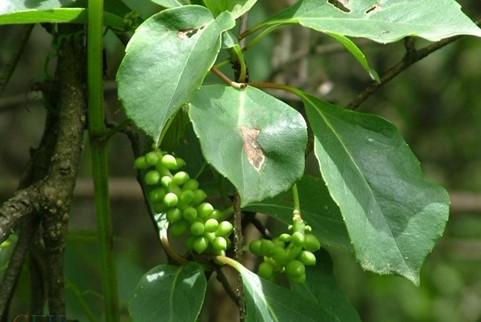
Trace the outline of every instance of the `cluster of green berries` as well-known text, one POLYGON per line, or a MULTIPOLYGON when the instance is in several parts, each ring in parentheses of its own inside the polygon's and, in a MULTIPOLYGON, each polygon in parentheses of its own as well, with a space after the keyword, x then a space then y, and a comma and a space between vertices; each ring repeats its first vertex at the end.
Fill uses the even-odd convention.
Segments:
POLYGON ((228 221, 222 220, 224 214, 212 206, 209 202, 205 202, 207 195, 204 190, 199 188, 199 183, 196 179, 190 178, 189 174, 181 169, 185 164, 184 160, 156 149, 135 159, 134 168, 145 171, 143 178, 148 188, 148 200, 156 213, 165 213, 169 224, 168 232, 174 239, 186 235, 186 247, 200 254, 205 252, 215 255, 225 255, 225 251, 230 245, 229 236, 233 229, 233 225, 228 221))
POLYGON ((254 255, 263 256, 263 262, 259 264, 258 275, 269 280, 274 280, 277 273, 285 273, 291 282, 300 283, 304 283, 306 279, 305 266, 312 266, 316 264, 316 259, 314 252, 320 249, 321 245, 317 237, 309 232, 312 230, 310 226, 306 225, 302 222, 296 222, 288 228, 294 232, 292 234, 284 233, 277 237, 271 240, 267 239, 261 239, 255 240, 249 243, 249 249, 254 255))

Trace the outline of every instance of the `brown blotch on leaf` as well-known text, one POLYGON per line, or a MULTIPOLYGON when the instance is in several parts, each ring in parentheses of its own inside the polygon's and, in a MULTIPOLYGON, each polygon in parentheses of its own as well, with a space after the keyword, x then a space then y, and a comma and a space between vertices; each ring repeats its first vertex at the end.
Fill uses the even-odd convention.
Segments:
POLYGON ((240 128, 241 135, 243 139, 243 150, 246 154, 248 159, 251 164, 256 170, 260 170, 265 162, 265 156, 263 151, 257 140, 256 140, 261 131, 255 128, 249 128, 242 126, 240 128))

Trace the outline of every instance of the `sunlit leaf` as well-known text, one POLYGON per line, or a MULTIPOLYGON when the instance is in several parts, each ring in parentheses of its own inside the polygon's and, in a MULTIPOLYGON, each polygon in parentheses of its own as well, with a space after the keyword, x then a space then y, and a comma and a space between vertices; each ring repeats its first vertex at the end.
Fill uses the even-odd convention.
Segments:
POLYGON ((330 104, 308 95, 304 95, 303 99, 315 138, 315 153, 318 159, 321 172, 332 198, 339 206, 358 260, 363 268, 382 274, 399 274, 418 284, 420 267, 425 258, 431 251, 435 242, 441 235, 448 217, 449 201, 446 191, 441 187, 428 181, 423 174, 418 161, 393 125, 381 117, 344 109, 330 104))
POLYGON ((137 322, 166 321, 174 322, 181 321, 195 321, 199 314, 203 303, 207 284, 204 272, 201 266, 193 262, 180 266, 160 265, 152 269, 144 275, 139 282, 129 303, 129 310, 133 320, 137 322))
POLYGON ((130 41, 126 49, 126 54, 122 62, 117 75, 119 97, 124 106, 128 117, 132 119, 135 123, 158 143, 161 133, 169 119, 179 110, 182 105, 188 102, 198 89, 215 60, 220 49, 222 32, 232 28, 235 22, 230 13, 224 12, 215 19, 207 8, 199 6, 189 5, 165 10, 151 17, 141 24, 130 41))
POLYGON ((239 192, 242 205, 276 195, 288 189, 301 177, 304 170, 304 156, 307 139, 306 124, 301 114, 283 102, 260 90, 249 86, 241 91, 229 86, 217 85, 209 85, 202 87, 192 101, 189 113, 195 131, 200 141, 203 153, 207 161, 215 167, 217 171, 229 179, 239 192))

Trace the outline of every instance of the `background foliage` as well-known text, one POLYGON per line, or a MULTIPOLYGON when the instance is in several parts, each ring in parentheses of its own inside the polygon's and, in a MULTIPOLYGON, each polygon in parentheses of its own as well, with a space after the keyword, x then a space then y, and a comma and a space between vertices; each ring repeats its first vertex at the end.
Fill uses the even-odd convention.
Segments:
MULTIPOLYGON (((334 247, 329 248, 334 255, 334 267, 337 279, 365 321, 478 321, 481 317, 481 282, 479 278, 481 243, 479 239, 481 228, 479 201, 481 190, 481 153, 478 142, 481 131, 481 100, 478 95, 481 82, 481 45, 478 39, 465 37, 414 66, 367 101, 361 109, 381 114, 396 124, 420 160, 429 177, 444 185, 452 194, 461 191, 477 194, 474 203, 469 200, 453 199, 454 208, 444 236, 421 271, 421 285, 419 289, 399 277, 382 277, 360 271, 349 254, 334 247)), ((305 87, 313 92, 327 96, 333 102, 344 104, 350 101, 369 81, 361 67, 348 54, 324 36, 295 28, 291 30, 281 29, 251 54, 252 74, 259 78, 272 77, 305 87), (305 52, 308 44, 314 48, 313 52, 305 52)), ((28 156, 28 147, 38 145, 44 115, 38 95, 30 90, 31 84, 51 75, 49 36, 41 27, 37 26, 11 82, 0 102, 0 188, 1 198, 7 198, 15 188, 12 183, 20 175, 28 156)), ((158 264, 163 258, 161 247, 153 233, 137 188, 131 181, 122 179, 133 177, 132 160, 129 144, 124 137, 115 137, 111 145, 111 163, 114 219, 121 297, 125 301, 130 297, 136 283, 146 270, 158 264)), ((98 305, 98 282, 91 276, 98 276, 99 268, 91 259, 97 251, 95 239, 86 231, 95 227, 92 206, 92 192, 90 184, 80 178, 70 229, 67 254, 68 302, 73 316, 81 320, 101 315, 98 305)), ((383 46, 362 40, 357 42, 366 53, 372 66, 378 71, 382 71, 400 59, 403 53, 402 43, 383 46)), ((121 44, 107 34, 108 79, 113 80, 123 51, 121 44)), ((4 64, 10 47, 16 40, 17 27, 1 27, 0 34, 8 36, 1 39, 0 63, 4 64)), ((121 119, 113 82, 107 82, 108 106, 112 119, 121 119)), ((262 16, 281 6, 281 1, 265 1, 262 6, 257 6, 251 17, 262 16)), ((481 17, 481 8, 477 1, 460 1, 468 16, 481 17)), ((14 308, 21 312, 27 298, 26 289, 19 286, 14 308)), ((223 312, 212 311, 213 316, 202 315, 206 321, 222 321, 231 313, 225 308, 223 312)), ((87 178, 91 172, 88 159, 82 161, 82 173, 87 178)), ((301 104, 294 98, 287 95, 284 99, 294 104, 301 104)), ((28 284, 28 272, 24 272, 22 283, 28 284)), ((138 7, 141 12, 149 12, 150 8, 138 7)), ((5 253, 1 250, 0 261, 5 253)))

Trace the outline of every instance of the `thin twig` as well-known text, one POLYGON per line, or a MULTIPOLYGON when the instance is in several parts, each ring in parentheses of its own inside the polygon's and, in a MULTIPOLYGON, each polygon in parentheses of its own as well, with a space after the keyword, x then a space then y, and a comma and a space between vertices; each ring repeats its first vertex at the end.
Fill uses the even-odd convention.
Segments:
MULTIPOLYGON (((247 29, 248 19, 248 13, 244 13, 240 18, 239 31, 239 35, 243 34, 247 29)), ((241 38, 239 42, 239 44, 241 48, 245 47, 246 42, 246 38, 241 38)))
POLYGON ((223 287, 228 295, 234 302, 238 307, 240 305, 240 301, 238 296, 234 290, 233 290, 228 281, 225 275, 221 269, 220 267, 214 266, 216 272, 216 276, 218 280, 223 286, 223 287))
MULTIPOLYGON (((356 109, 368 98, 391 80, 414 64, 434 52, 459 39, 465 37, 462 35, 444 39, 426 46, 418 50, 415 49, 412 38, 406 38, 405 43, 406 53, 404 57, 399 63, 388 69, 380 79, 380 82, 373 82, 357 95, 358 96, 345 107, 352 109, 356 109)), ((476 21, 476 25, 480 25, 481 19, 476 21)))
POLYGON ((15 47, 13 51, 10 59, 5 66, 4 70, 0 76, 0 96, 1 96, 13 73, 28 40, 34 25, 35 24, 28 24, 23 26, 20 35, 15 43, 15 47))
POLYGON ((4 274, 0 289, 0 320, 2 321, 6 320, 6 315, 8 311, 8 305, 11 299, 17 279, 21 271, 24 260, 36 231, 38 227, 38 221, 32 217, 28 217, 23 223, 23 226, 11 257, 7 268, 4 274))

